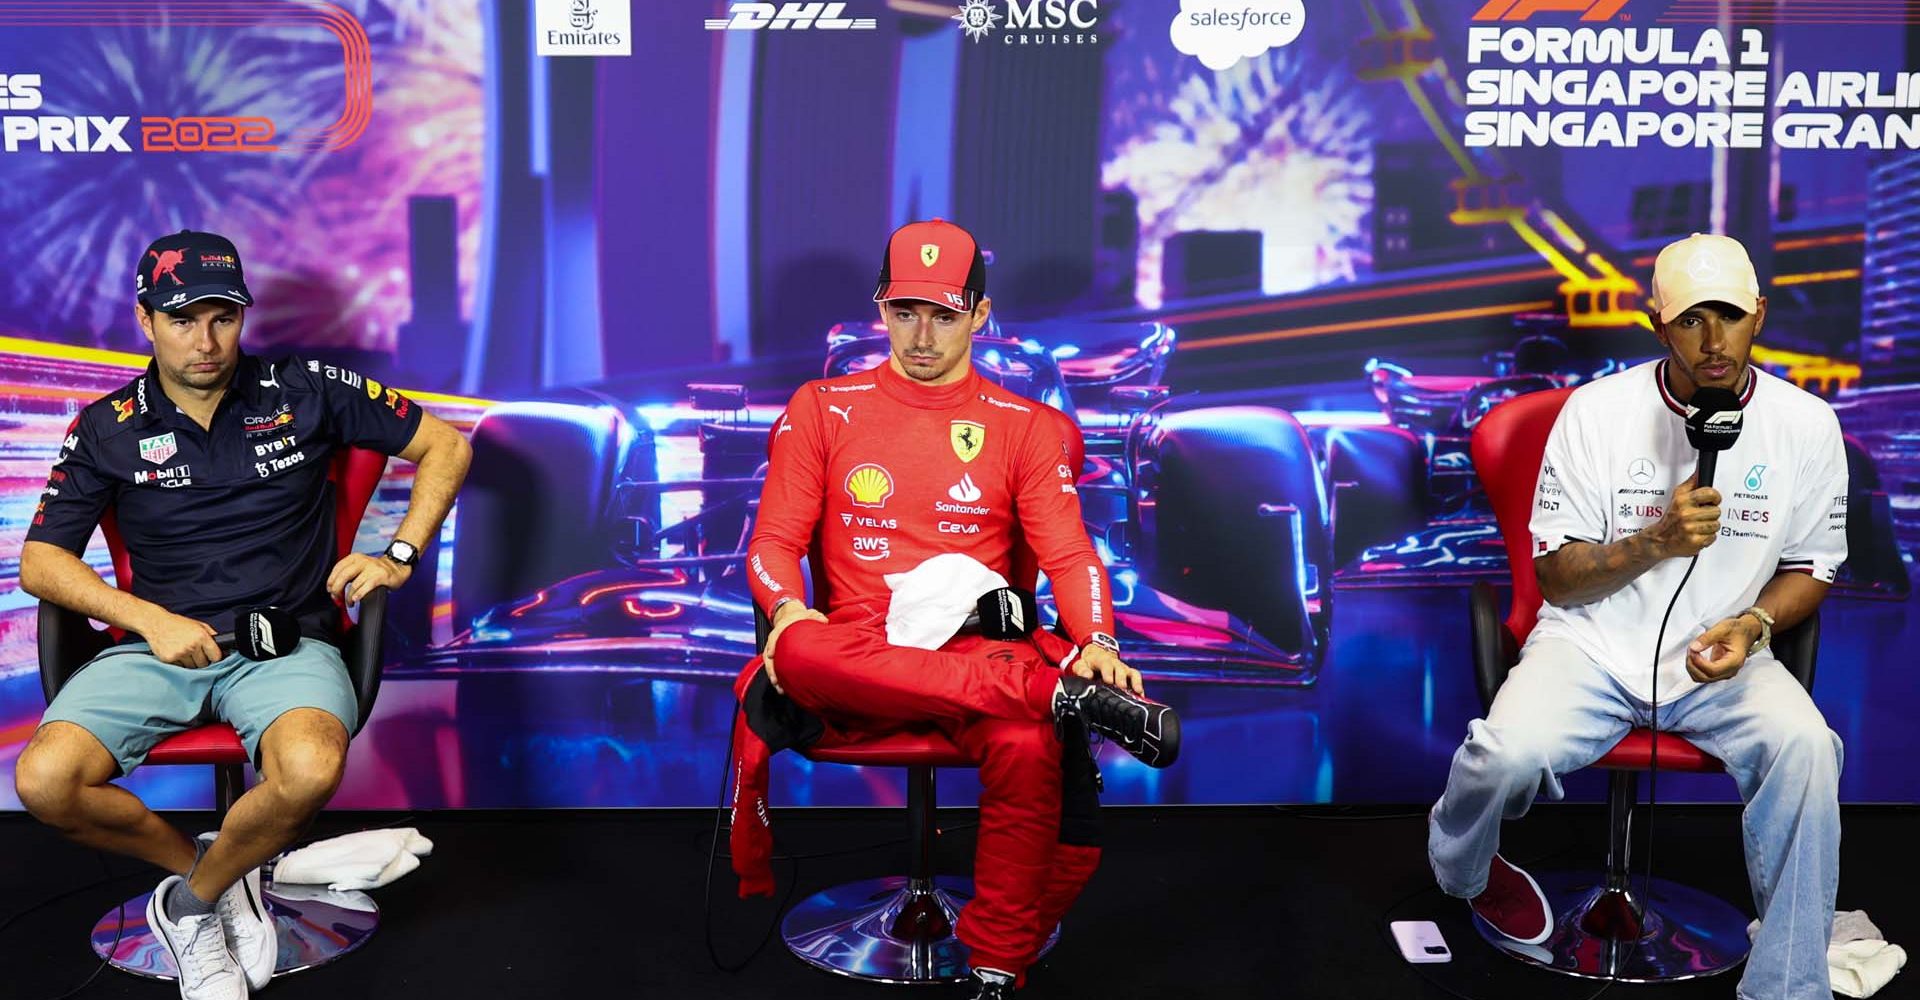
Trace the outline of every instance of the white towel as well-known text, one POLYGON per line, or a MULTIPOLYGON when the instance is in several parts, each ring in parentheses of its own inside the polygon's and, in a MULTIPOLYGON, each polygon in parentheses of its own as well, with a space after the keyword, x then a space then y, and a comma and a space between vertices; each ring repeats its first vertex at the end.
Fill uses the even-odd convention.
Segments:
MULTIPOLYGON (((1883 988, 1906 963, 1906 954, 1903 948, 1886 942, 1882 933, 1871 921, 1865 912, 1856 910, 1836 912, 1828 952, 1831 986, 1834 993, 1849 998, 1870 997, 1883 988)), ((1752 921, 1747 928, 1750 940, 1757 935, 1760 921, 1752 921)))
POLYGON ((976 609, 980 596, 1008 585, 1005 578, 964 553, 945 553, 931 557, 909 571, 884 575, 891 594, 887 618, 887 639, 891 645, 937 650, 953 637, 976 609))
POLYGON ((419 867, 419 858, 431 853, 434 845, 414 828, 366 830, 323 840, 291 852, 281 858, 274 867, 274 883, 323 884, 334 890, 360 890, 384 886, 419 867))

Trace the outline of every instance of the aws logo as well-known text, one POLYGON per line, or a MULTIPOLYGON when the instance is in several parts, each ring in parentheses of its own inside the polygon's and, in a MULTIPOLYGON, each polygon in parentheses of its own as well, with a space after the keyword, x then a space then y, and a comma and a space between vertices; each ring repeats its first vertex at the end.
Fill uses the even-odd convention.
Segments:
POLYGON ((1595 22, 1612 20, 1626 5, 1629 0, 1490 0, 1472 15, 1472 20, 1478 22, 1518 22, 1530 20, 1537 13, 1578 13, 1580 21, 1595 22))

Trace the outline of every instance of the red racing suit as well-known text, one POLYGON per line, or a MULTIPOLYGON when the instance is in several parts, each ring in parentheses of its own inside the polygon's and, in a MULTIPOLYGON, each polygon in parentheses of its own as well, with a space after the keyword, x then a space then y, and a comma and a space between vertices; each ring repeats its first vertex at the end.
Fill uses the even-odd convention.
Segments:
MULTIPOLYGON (((1082 450, 1077 429, 1061 412, 1010 393, 973 373, 951 385, 926 388, 883 365, 871 371, 808 383, 795 393, 771 435, 770 465, 747 561, 754 598, 764 612, 783 597, 805 598, 800 558, 808 556, 816 585, 814 605, 828 614, 831 623, 799 622, 784 630, 776 653, 780 683, 794 703, 825 721, 824 746, 917 725, 938 728, 980 764, 983 790, 975 870, 976 895, 963 911, 957 933, 970 950, 973 965, 1022 973, 1097 864, 1099 848, 1060 843, 1061 749, 1051 718, 1051 695, 1061 662, 1113 622, 1109 581, 1082 523, 1076 483, 1082 450), (1047 573, 1069 642, 1038 632, 1032 642, 1008 643, 961 634, 937 651, 890 646, 884 622, 890 594, 883 575, 910 570, 929 557, 963 552, 1020 586, 1032 586, 1035 567, 1047 573)), ((770 833, 766 823, 767 750, 741 718, 737 726, 732 846, 741 895, 771 894, 770 833)), ((743 697, 761 666, 757 657, 741 675, 735 691, 743 697)))

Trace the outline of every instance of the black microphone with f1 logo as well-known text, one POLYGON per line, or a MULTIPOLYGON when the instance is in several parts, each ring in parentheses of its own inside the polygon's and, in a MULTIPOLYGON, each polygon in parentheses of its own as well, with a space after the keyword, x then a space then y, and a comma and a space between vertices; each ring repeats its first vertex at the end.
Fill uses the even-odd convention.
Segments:
POLYGON ((250 660, 261 661, 277 658, 291 653, 302 637, 299 623, 293 614, 277 606, 250 606, 235 610, 235 627, 233 631, 217 633, 213 638, 221 648, 239 653, 250 660))
POLYGON ((1743 427, 1743 410, 1739 397, 1731 390, 1715 387, 1702 387, 1696 390, 1689 404, 1685 418, 1688 440, 1699 453, 1696 487, 1706 488, 1712 485, 1719 452, 1729 449, 1737 442, 1743 427))

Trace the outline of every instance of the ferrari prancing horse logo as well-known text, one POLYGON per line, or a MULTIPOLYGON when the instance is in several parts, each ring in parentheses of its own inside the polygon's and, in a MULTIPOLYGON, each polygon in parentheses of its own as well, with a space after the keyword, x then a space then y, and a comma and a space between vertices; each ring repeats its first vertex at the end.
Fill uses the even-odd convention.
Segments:
POLYGON ((956 455, 963 462, 971 462, 977 457, 983 447, 986 429, 983 423, 967 420, 953 420, 950 425, 950 442, 956 455))
POLYGON ((940 256, 940 247, 935 244, 923 244, 920 248, 920 258, 924 266, 930 268, 934 266, 940 256))

